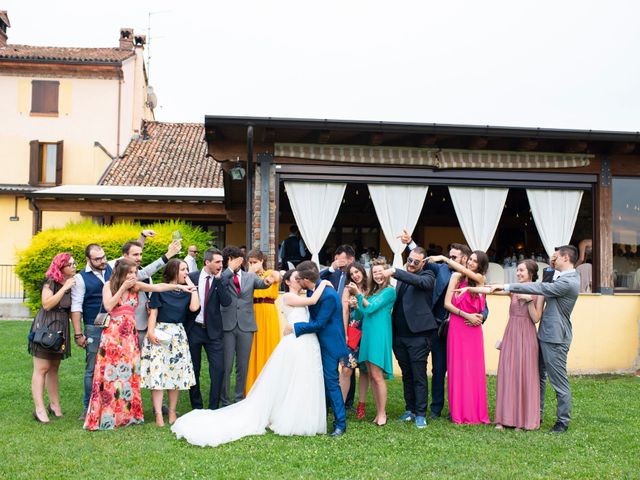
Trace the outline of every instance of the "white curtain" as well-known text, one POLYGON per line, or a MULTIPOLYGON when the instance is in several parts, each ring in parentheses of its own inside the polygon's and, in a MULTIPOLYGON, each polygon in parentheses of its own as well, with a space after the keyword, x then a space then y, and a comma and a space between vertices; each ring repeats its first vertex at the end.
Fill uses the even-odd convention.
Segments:
POLYGON ((423 206, 428 189, 428 186, 400 185, 387 185, 369 184, 368 187, 375 210, 386 240, 394 254, 393 267, 402 267, 402 253, 406 246, 397 238, 405 228, 412 234, 423 206))
POLYGON ((312 254, 312 261, 319 265, 319 259, 318 254, 324 243, 330 231, 339 210, 342 200, 346 185, 345 183, 321 183, 299 182, 285 182, 285 187, 298 228, 307 247, 312 254))
POLYGON ((450 195, 462 230, 469 247, 473 250, 480 250, 486 252, 490 246, 498 226, 508 192, 507 188, 449 187, 450 195))
POLYGON ((574 190, 550 190, 526 189, 534 221, 548 256, 552 255, 555 248, 568 244, 573 232, 583 192, 574 190))

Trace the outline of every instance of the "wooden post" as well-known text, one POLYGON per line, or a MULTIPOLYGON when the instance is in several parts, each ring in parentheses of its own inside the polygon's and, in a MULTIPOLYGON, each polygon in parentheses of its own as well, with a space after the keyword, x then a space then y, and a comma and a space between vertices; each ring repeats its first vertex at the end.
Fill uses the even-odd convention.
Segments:
POLYGON ((597 235, 594 244, 594 253, 598 259, 599 271, 599 284, 594 291, 604 294, 613 294, 614 285, 613 264, 613 246, 612 223, 612 177, 610 160, 608 156, 603 156, 601 160, 601 168, 597 190, 596 218, 600 219, 596 229, 597 235))

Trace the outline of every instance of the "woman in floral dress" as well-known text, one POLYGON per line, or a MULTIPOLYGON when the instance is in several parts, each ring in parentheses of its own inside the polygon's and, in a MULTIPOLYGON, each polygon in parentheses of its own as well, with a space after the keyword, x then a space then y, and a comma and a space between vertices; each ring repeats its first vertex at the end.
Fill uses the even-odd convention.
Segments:
POLYGON ((165 291, 175 289, 177 285, 163 284, 151 285, 137 281, 137 266, 133 261, 122 259, 117 262, 110 281, 106 283, 103 289, 103 308, 110 313, 111 320, 102 333, 95 366, 91 396, 84 426, 88 430, 108 430, 120 426, 143 423, 144 419, 140 388, 140 353, 135 325, 135 312, 137 305, 137 290, 149 292, 165 291))
POLYGON ((164 281, 173 285, 186 285, 192 291, 169 291, 155 294, 151 297, 148 330, 141 353, 142 388, 151 389, 155 417, 157 426, 164 426, 162 410, 163 391, 168 390, 168 418, 171 425, 177 420, 176 409, 180 390, 187 390, 196 383, 186 332, 183 326, 188 312, 198 311, 200 304, 197 289, 189 277, 187 263, 178 259, 171 259, 166 266, 164 272, 164 281), (156 336, 161 331, 169 338, 163 341, 156 336))

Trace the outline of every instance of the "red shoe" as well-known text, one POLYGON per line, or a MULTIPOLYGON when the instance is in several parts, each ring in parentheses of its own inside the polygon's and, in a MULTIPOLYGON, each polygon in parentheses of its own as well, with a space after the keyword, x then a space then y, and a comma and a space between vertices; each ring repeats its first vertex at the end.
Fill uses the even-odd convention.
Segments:
POLYGON ((357 408, 357 419, 359 420, 363 420, 365 417, 365 403, 363 402, 359 402, 357 408))

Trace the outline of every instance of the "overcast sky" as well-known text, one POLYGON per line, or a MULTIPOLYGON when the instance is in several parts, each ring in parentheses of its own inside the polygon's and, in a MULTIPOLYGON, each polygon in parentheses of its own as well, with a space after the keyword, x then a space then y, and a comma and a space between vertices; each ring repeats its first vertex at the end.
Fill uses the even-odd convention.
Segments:
POLYGON ((133 27, 137 33, 147 33, 151 14, 151 52, 150 81, 160 101, 155 115, 158 120, 202 122, 205 115, 265 116, 610 130, 640 131, 640 2, 632 0, 470 1, 384 1, 334 0, 310 1, 227 0, 221 1, 110 0, 106 2, 33 0, 0 0, 0 9, 8 11, 12 26, 8 31, 9 43, 55 46, 101 47, 118 46, 119 27, 133 27))

